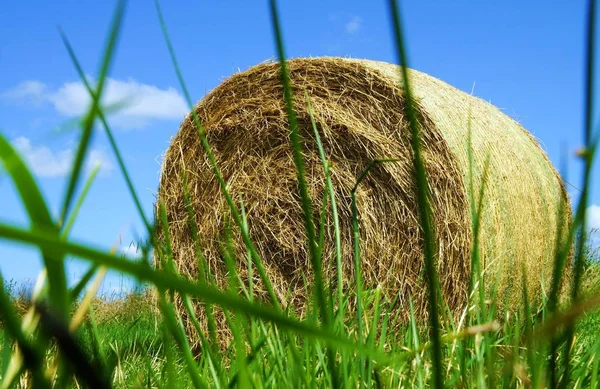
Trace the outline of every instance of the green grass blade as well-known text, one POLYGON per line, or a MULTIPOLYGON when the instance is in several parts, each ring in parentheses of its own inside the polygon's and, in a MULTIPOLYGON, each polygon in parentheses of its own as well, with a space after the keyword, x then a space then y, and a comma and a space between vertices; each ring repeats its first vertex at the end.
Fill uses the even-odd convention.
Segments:
MULTIPOLYGON (((224 311, 225 316, 231 330, 235 347, 235 365, 239 374, 240 387, 251 387, 251 380, 248 373, 246 361, 247 357, 245 350, 245 340, 242 334, 242 327, 244 327, 244 316, 224 311)), ((247 293, 242 282, 238 282, 238 273, 234 261, 234 250, 231 234, 231 221, 228 217, 225 227, 225 231, 224 246, 222 250, 222 255, 228 271, 229 279, 229 294, 235 296, 240 287, 247 296, 247 293)))
MULTIPOLYGON (((183 180, 184 202, 187 213, 188 223, 191 233, 191 238, 194 243, 194 247, 198 264, 199 278, 203 282, 207 282, 210 286, 215 284, 214 278, 210 271, 207 261, 203 254, 197 224, 195 218, 195 214, 187 180, 187 175, 184 171, 183 180)), ((204 308, 206 316, 206 321, 208 329, 208 334, 212 346, 217 345, 217 328, 213 308, 211 304, 205 304, 204 308)))
MULTIPOLYGON (((356 327, 358 336, 358 340, 361 345, 364 341, 363 320, 362 306, 363 302, 362 277, 360 246, 360 238, 358 220, 358 210, 356 200, 356 192, 360 183, 377 164, 396 161, 392 159, 377 159, 371 161, 359 176, 351 192, 351 201, 352 223, 354 243, 355 286, 356 294, 356 327)), ((361 374, 364 377, 366 373, 364 372, 365 364, 362 359, 359 363, 360 364, 361 374)))
MULTIPOLYGON (((329 307, 325 293, 322 271, 322 261, 317 244, 311 202, 305 177, 305 170, 303 156, 303 152, 296 114, 294 107, 290 77, 288 72, 276 1, 270 0, 270 11, 277 52, 280 65, 280 73, 288 122, 290 129, 290 137, 302 207, 304 223, 308 242, 309 254, 313 271, 315 298, 325 325, 328 329, 333 329, 332 313, 329 307)), ((334 388, 338 388, 340 384, 337 372, 335 353, 332 349, 327 348, 329 370, 331 371, 331 382, 334 388)), ((347 377, 340 377, 343 382, 347 377)))
POLYGON ((473 241, 471 257, 471 264, 475 269, 477 276, 479 303, 479 311, 481 315, 478 322, 482 322, 482 318, 486 317, 485 280, 483 276, 483 268, 481 263, 480 244, 479 240, 481 220, 481 216, 483 212, 484 200, 490 162, 490 154, 488 153, 484 163, 478 198, 476 213, 472 217, 474 218, 473 225, 473 241))
POLYGON ((190 108, 194 124, 200 137, 201 143, 209 161, 211 167, 219 184, 224 197, 230 209, 233 219, 240 230, 245 244, 250 251, 255 262, 256 267, 266 288, 272 303, 280 311, 280 305, 269 278, 261 262, 260 257, 248 233, 243 227, 243 222, 239 211, 232 197, 227 188, 227 184, 224 179, 216 161, 215 157, 207 140, 204 129, 199 119, 186 86, 169 36, 160 5, 159 1, 155 0, 155 4, 166 43, 181 87, 185 98, 190 108))
POLYGON ((179 316, 173 308, 172 304, 167 302, 164 294, 159 292, 159 301, 165 322, 178 346, 183 355, 188 372, 189 375, 195 388, 207 388, 208 386, 200 373, 184 331, 179 316))
MULTIPOLYGON (((565 225, 566 205, 562 198, 558 198, 559 206, 557 217, 557 227, 556 234, 557 238, 554 249, 554 259, 550 293, 546 309, 550 316, 554 315, 557 309, 561 284, 562 284, 568 255, 571 245, 567 245, 561 239, 564 233, 565 225)), ((550 385, 557 388, 557 372, 558 360, 559 338, 553 337, 550 342, 549 357, 549 364, 548 368, 550 376, 550 385)), ((564 165, 562 170, 566 175, 567 169, 564 165)), ((566 164, 567 159, 563 157, 563 162, 566 164)))
MULTIPOLYGON (((254 287, 253 272, 252 255, 248 249, 247 254, 248 290, 248 295, 249 293, 248 299, 253 302, 254 296, 254 287)), ((243 224, 243 228, 245 229, 246 233, 249 233, 248 221, 247 220, 243 201, 241 201, 240 204, 241 215, 243 224)))
POLYGON ((172 344, 173 339, 172 338, 173 334, 169 330, 169 326, 166 319, 163 315, 163 322, 162 331, 166 362, 162 372, 163 374, 164 387, 170 388, 174 388, 178 386, 175 378, 177 374, 175 370, 175 365, 172 344))
POLYGON ((338 318, 339 322, 343 324, 344 318, 344 307, 342 263, 341 233, 340 228, 337 203, 329 166, 319 132, 314 117, 314 115, 307 91, 305 89, 305 98, 319 153, 325 176, 327 192, 329 195, 329 201, 331 204, 332 214, 334 226, 336 262, 337 270, 338 306, 339 313, 338 318))
POLYGON ((65 220, 69 212, 74 194, 78 184, 84 161, 91 143, 94 122, 98 111, 100 110, 100 102, 108 73, 112 60, 122 23, 124 14, 126 1, 122 0, 117 4, 107 42, 100 70, 96 93, 92 95, 92 102, 83 122, 83 130, 72 167, 70 176, 62 207, 61 220, 65 220))
MULTIPOLYGON (((202 377, 195 361, 179 315, 174 309, 172 303, 166 299, 164 291, 165 289, 169 290, 171 299, 174 300, 174 291, 170 288, 163 288, 157 286, 160 306, 165 322, 175 341, 183 355, 186 366, 194 387, 199 388, 206 388, 207 384, 202 377)), ((164 201, 159 201, 159 217, 162 225, 164 237, 164 253, 166 256, 166 262, 159 253, 159 258, 163 261, 162 265, 166 272, 174 275, 179 273, 173 261, 172 243, 168 226, 168 218, 164 201)))
MULTIPOLYGON (((39 188, 33 176, 19 155, 5 137, 0 133, 0 157, 8 173, 11 177, 30 219, 32 229, 43 229, 58 235, 58 228, 51 216, 45 201, 39 188)), ((66 277, 63 260, 63 256, 60 252, 44 250, 42 252, 45 266, 48 273, 49 291, 50 303, 55 311, 62 317, 66 317, 70 303, 68 298, 66 277), (49 259, 50 255, 57 255, 59 260, 54 262, 49 259)))
MULTIPOLYGON (((200 337, 202 348, 202 352, 208 360, 210 371, 214 381, 214 385, 218 386, 223 376, 223 372, 221 368, 221 360, 218 353, 209 343, 201 327, 191 301, 188 295, 181 295, 182 300, 187 313, 196 331, 200 337)), ((212 344, 216 346, 216 341, 212 344)))
POLYGON ((277 8, 276 1, 270 0, 270 8, 273 28, 276 42, 276 48, 280 65, 280 75, 282 83, 286 110, 290 132, 290 137, 294 161, 296 168, 298 185, 300 193, 303 216, 306 231, 311 262, 313 268, 316 297, 322 317, 327 325, 331 322, 330 314, 327 311, 327 304, 323 284, 322 267, 321 258, 319 257, 314 224, 311 201, 308 191, 305 174, 304 160, 302 154, 301 136, 299 132, 298 124, 293 100, 291 83, 287 67, 277 8))
MULTIPOLYGON (((324 191, 322 200, 321 205, 322 203, 319 222, 319 226, 320 226, 317 240, 318 244, 317 243, 318 251, 318 256, 322 259, 323 255, 325 240, 326 220, 327 215, 328 197, 326 192, 324 191)), ((329 289, 331 295, 331 285, 329 289)))
POLYGON ((177 271, 175 265, 173 261, 172 241, 170 236, 170 232, 168 226, 168 220, 166 211, 166 207, 164 201, 160 200, 159 203, 159 216, 164 235, 164 239, 162 243, 161 247, 157 248, 159 252, 158 258, 162 262, 161 265, 167 272, 176 273, 177 271))
POLYGON ((599 386, 600 382, 598 379, 599 375, 600 367, 600 341, 596 341, 594 359, 591 375, 590 384, 590 388, 596 388, 599 386))
MULTIPOLYGON (((169 325, 176 341, 184 355, 190 376, 195 386, 206 386, 206 382, 202 379, 197 367, 193 360, 191 349, 181 325, 171 321, 169 325), (183 339, 180 332, 183 332, 183 339), (189 364, 194 363, 194 367, 189 364)), ((163 230, 165 253, 167 257, 167 263, 163 263, 164 267, 173 274, 179 275, 178 271, 173 261, 173 255, 166 208, 163 200, 159 201, 159 216, 163 230)), ((215 353, 211 346, 208 345, 199 324, 194 310, 188 295, 182 293, 181 298, 192 322, 195 327, 203 345, 204 351, 208 356, 213 374, 216 375, 214 371, 215 353)), ((214 336, 216 332, 216 327, 212 313, 212 306, 206 304, 209 323, 209 329, 212 329, 211 334, 214 336)), ((163 299, 160 301, 163 312, 167 310, 167 314, 172 316, 174 312, 172 304, 163 299)), ((197 253, 200 253, 201 260, 204 260, 199 247, 199 240, 197 229, 192 228, 192 235, 195 240, 197 253)), ((184 201, 187 193, 187 182, 184 176, 184 201)), ((201 275, 201 282, 206 282, 206 275, 201 275)), ((216 348, 217 342, 215 336, 212 346, 216 348)), ((192 227, 196 227, 195 223, 192 218, 190 222, 192 227)), ((186 200, 186 207, 189 213, 188 203, 186 200)))
MULTIPOLYGON (((266 337, 262 336, 252 348, 252 351, 247 356, 245 363, 246 365, 250 365, 256 358, 258 352, 266 345, 267 341, 266 337)), ((232 377, 229 383, 228 387, 231 388, 236 387, 239 377, 239 373, 238 375, 236 371, 232 377)))
MULTIPOLYGON (((587 35, 585 88, 585 120, 584 137, 585 141, 583 182, 583 186, 578 205, 578 209, 581 231, 577 244, 574 264, 572 290, 571 297, 574 305, 579 301, 580 286, 584 268, 584 247, 586 242, 587 214, 587 208, 589 201, 589 196, 592 165, 596 146, 592 144, 593 122, 594 86, 594 71, 596 36, 596 0, 590 0, 588 6, 587 35)), ((574 336, 574 329, 572 325, 568 325, 566 332, 566 343, 563 356, 564 370, 563 378, 561 381, 561 387, 565 389, 570 378, 571 352, 574 336)))
POLYGON ((71 301, 75 302, 78 298, 94 275, 96 274, 99 268, 97 266, 93 266, 87 270, 73 288, 70 293, 70 297, 71 301))
MULTIPOLYGON (((371 325, 369 331, 367 338, 367 343, 368 347, 374 349, 378 325, 381 314, 381 307, 380 303, 381 293, 381 288, 377 287, 375 291, 374 312, 371 325)), ((367 358, 366 367, 366 374, 362 377, 366 382, 366 386, 370 387, 374 368, 371 360, 367 358)))
POLYGON ((96 320, 94 311, 93 306, 90 305, 89 310, 89 319, 88 323, 89 329, 89 333, 92 346, 97 357, 99 361, 105 370, 109 368, 107 362, 107 358, 106 353, 98 327, 96 320))
POLYGON ((13 341, 9 333, 4 332, 2 335, 2 346, 1 357, 2 359, 1 364, 0 377, 6 379, 7 372, 11 358, 12 350, 12 345, 13 341))
MULTIPOLYGON (((50 388, 50 384, 45 378, 43 372, 42 357, 45 353, 36 344, 29 341, 20 326, 20 322, 4 286, 4 279, 0 273, 0 311, 3 317, 2 327, 5 332, 4 336, 10 336, 16 340, 22 355, 25 367, 31 370, 35 383, 42 388, 50 388)), ((2 382, 3 387, 12 387, 12 383, 6 383, 2 382)), ((12 377, 18 378, 17 373, 12 377)))
POLYGON ((356 299, 356 318, 358 337, 360 344, 364 341, 364 335, 362 327, 362 272, 361 265, 360 240, 358 218, 358 210, 356 200, 356 192, 360 183, 377 164, 381 163, 396 162, 394 159, 377 159, 370 161, 366 168, 360 174, 351 192, 351 199, 352 221, 354 244, 355 277, 356 299))
POLYGON ((100 366, 92 361, 76 339, 74 335, 69 329, 68 322, 64 321, 57 316, 42 303, 35 302, 35 310, 40 319, 40 329, 42 334, 49 339, 53 339, 53 344, 57 346, 58 360, 58 372, 56 384, 57 387, 65 387, 67 382, 71 380, 70 373, 73 372, 78 379, 82 381, 86 387, 90 387, 102 389, 111 387, 108 377, 100 368, 100 366))
POLYGON ((193 205, 192 198, 189 191, 189 187, 187 179, 187 173, 183 171, 183 191, 185 208, 187 213, 188 223, 190 229, 192 241, 194 242, 194 247, 198 263, 199 279, 212 284, 214 281, 209 269, 208 264, 204 256, 200 242, 200 238, 198 230, 198 226, 195 219, 195 211, 193 205))
MULTIPOLYGON (((409 295, 410 316, 410 320, 411 332, 413 340, 413 346, 416 351, 420 348, 419 337, 414 309, 414 305, 411 297, 409 295)), ((415 360, 416 364, 415 368, 417 375, 418 388, 423 388, 425 380, 424 381, 422 364, 420 354, 416 352, 415 356, 415 360)))
POLYGON ((19 155, 7 139, 0 132, 0 156, 7 172, 11 177, 22 200, 32 224, 46 227, 55 226, 42 194, 37 185, 33 176, 19 155))
POLYGON ((249 314, 314 339, 320 339, 334 346, 355 351, 361 355, 368 356, 382 364, 386 364, 388 360, 394 358, 393 354, 385 357, 375 350, 371 350, 361 344, 357 344, 344 337, 339 336, 308 321, 298 321, 270 307, 257 302, 250 302, 201 283, 195 283, 167 272, 153 269, 145 262, 126 260, 114 255, 83 245, 65 241, 49 233, 42 231, 30 231, 0 223, 0 237, 14 241, 35 245, 43 249, 50 247, 79 257, 97 265, 102 265, 125 274, 135 277, 140 281, 149 282, 160 288, 173 290, 179 293, 190 295, 203 301, 219 305, 237 312, 249 314))
POLYGON ((420 126, 413 105, 407 66, 407 58, 404 47, 404 43, 398 5, 396 0, 389 1, 393 21, 397 52, 403 78, 405 98, 405 108, 412 134, 412 146, 414 157, 414 164, 416 175, 417 195, 421 225, 423 232, 424 243, 425 271, 427 278, 429 301, 429 317, 432 342, 433 387, 439 389, 443 388, 443 375, 444 371, 441 344, 440 324, 437 297, 437 290, 439 285, 435 266, 436 256, 436 241, 434 227, 432 220, 427 177, 427 173, 421 153, 420 138, 420 126))
MULTIPOLYGON (((117 163, 126 182, 129 192, 133 199, 139 214, 148 232, 151 233, 152 229, 151 225, 146 216, 141 205, 141 202, 135 190, 131 179, 126 167, 121 153, 116 143, 114 136, 106 119, 104 110, 98 110, 97 113, 100 120, 104 128, 109 141, 110 145, 117 160, 117 163)), ((64 33, 60 31, 61 38, 64 44, 82 82, 90 95, 92 99, 98 100, 95 92, 90 85, 87 79, 80 63, 76 56, 71 44, 64 33)))
POLYGON ((85 200, 93 182, 99 172, 100 166, 99 164, 96 164, 89 176, 78 198, 72 211, 69 215, 67 221, 62 229, 61 234, 62 238, 66 238, 70 232, 75 221, 78 215, 84 200, 85 200))

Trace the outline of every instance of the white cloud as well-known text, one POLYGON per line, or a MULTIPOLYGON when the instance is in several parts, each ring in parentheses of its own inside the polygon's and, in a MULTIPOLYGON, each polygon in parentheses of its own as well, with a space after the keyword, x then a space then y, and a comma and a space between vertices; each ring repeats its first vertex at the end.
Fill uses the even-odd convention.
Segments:
MULTIPOLYGON (((15 148, 19 151, 35 174, 40 177, 61 177, 67 175, 70 171, 74 155, 74 149, 66 149, 56 152, 45 146, 35 146, 27 137, 19 137, 11 141, 15 148)), ((111 171, 114 167, 108 158, 102 151, 93 149, 89 151, 85 165, 86 169, 91 170, 97 162, 101 164, 100 170, 104 173, 111 171)))
POLYGON ((0 96, 3 100, 12 101, 19 103, 28 103, 30 104, 39 105, 44 102, 47 91, 47 88, 45 84, 39 81, 33 80, 29 80, 23 82, 12 88, 0 94, 0 96))
POLYGON ((353 34, 357 32, 361 29, 363 20, 362 21, 362 17, 354 16, 346 23, 345 28, 347 33, 349 34, 353 34))
POLYGON ((589 206, 587 209, 587 215, 588 227, 591 229, 600 229, 600 205, 594 205, 596 204, 589 206))
MULTIPOLYGON (((102 106, 116 108, 115 112, 109 115, 109 120, 112 125, 124 128, 137 128, 145 126, 152 120, 182 120, 188 110, 187 105, 181 95, 173 88, 161 89, 153 85, 143 84, 131 79, 125 81, 107 78, 102 99, 102 106)), ((35 102, 49 102, 59 114, 69 117, 83 116, 89 106, 91 100, 86 88, 81 82, 69 82, 65 83, 55 90, 51 90, 44 84, 38 81, 26 81, 2 94, 5 99, 35 102)))

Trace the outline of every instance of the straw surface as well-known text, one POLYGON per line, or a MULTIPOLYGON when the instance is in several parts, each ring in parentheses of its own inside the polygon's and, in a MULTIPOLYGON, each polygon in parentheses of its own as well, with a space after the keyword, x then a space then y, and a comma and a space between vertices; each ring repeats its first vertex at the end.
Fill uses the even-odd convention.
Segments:
MULTIPOLYGON (((469 191, 468 128, 472 130, 475 201, 477 201, 485 160, 489 157, 489 172, 485 192, 480 239, 482 261, 490 284, 499 276, 499 297, 511 303, 521 300, 521 271, 526 270, 529 296, 539 296, 542 281, 550 282, 559 201, 567 202, 566 192, 554 168, 534 138, 517 123, 490 104, 458 90, 423 73, 410 70, 411 83, 422 132, 422 148, 429 179, 435 231, 439 242, 437 268, 444 298, 455 314, 462 311, 466 305, 472 242, 471 200, 469 191)), ((321 57, 289 60, 289 67, 301 135, 304 140, 307 182, 313 200, 316 228, 326 184, 303 93, 307 90, 331 169, 340 215, 343 257, 344 290, 351 292, 354 278, 350 192, 362 170, 375 158, 395 158, 398 162, 378 165, 360 185, 357 194, 363 278, 366 289, 381 285, 389 298, 399 297, 397 308, 404 318, 408 311, 408 295, 412 296, 418 316, 426 315, 426 287, 409 129, 404 113, 399 67, 386 63, 363 60, 321 57)), ((229 78, 202 99, 195 107, 229 189, 238 203, 243 200, 246 209, 250 233, 283 306, 290 304, 300 313, 304 308, 311 272, 278 64, 266 62, 229 78)), ((181 274, 197 280, 199 268, 184 203, 183 172, 187 175, 204 256, 221 287, 228 284, 222 251, 228 208, 203 150, 192 117, 188 115, 167 151, 162 168, 158 198, 166 203, 175 262, 181 274)), ((331 211, 326 217, 324 257, 325 279, 335 283, 335 245, 331 211)), ((247 284, 247 253, 237 228, 232 228, 237 265, 242 280, 247 284)), ((267 301, 266 293, 255 270, 254 277, 256 295, 267 301)))

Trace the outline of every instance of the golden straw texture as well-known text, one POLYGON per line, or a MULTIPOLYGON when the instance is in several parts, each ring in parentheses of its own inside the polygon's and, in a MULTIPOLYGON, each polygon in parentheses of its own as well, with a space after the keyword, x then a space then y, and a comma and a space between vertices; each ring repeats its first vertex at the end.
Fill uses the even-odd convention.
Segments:
MULTIPOLYGON (((472 129, 474 196, 477 201, 485 160, 489 157, 489 172, 485 192, 480 239, 482 259, 489 284, 500 278, 499 298, 511 303, 521 299, 521 270, 526 269, 529 296, 539 296, 542 278, 550 282, 559 201, 567 204, 566 192, 555 169, 533 137, 516 122, 490 104, 413 69, 410 74, 418 118, 422 128, 422 147, 429 180, 435 232, 439 242, 437 268, 445 300, 455 313, 463 311, 466 305, 472 243, 471 199, 469 191, 468 129, 472 129)), ((329 163, 340 215, 343 257, 344 290, 353 291, 354 274, 350 192, 362 170, 375 158, 395 158, 397 162, 377 165, 357 189, 363 279, 366 289, 381 285, 389 299, 399 296, 397 308, 401 318, 408 313, 408 295, 412 296, 418 316, 426 316, 426 284, 412 158, 410 129, 404 116, 404 100, 399 68, 387 63, 353 59, 320 57, 289 60, 289 69, 304 146, 308 186, 313 202, 314 218, 318 228, 325 181, 303 92, 307 91, 329 163)), ((301 314, 308 290, 303 280, 311 278, 309 260, 278 63, 264 63, 230 77, 201 100, 195 107, 230 191, 238 203, 243 200, 246 209, 250 233, 283 306, 290 304, 301 314)), ((184 204, 183 171, 187 174, 202 251, 221 286, 228 285, 222 254, 225 226, 229 211, 200 142, 192 117, 188 115, 167 151, 163 162, 158 198, 166 203, 175 263, 183 276, 198 279, 197 258, 184 204)), ((326 281, 335 282, 335 247, 332 216, 327 212, 323 261, 326 281)), ((247 282, 247 252, 237 229, 232 232, 240 277, 247 282)), ((257 297, 268 300, 256 271, 254 278, 257 297)), ((567 212, 565 222, 572 216, 567 212)))

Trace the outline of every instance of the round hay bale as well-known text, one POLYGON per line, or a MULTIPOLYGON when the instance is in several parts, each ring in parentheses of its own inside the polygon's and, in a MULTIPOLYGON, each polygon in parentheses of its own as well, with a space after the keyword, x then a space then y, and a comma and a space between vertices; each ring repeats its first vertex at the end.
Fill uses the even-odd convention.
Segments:
MULTIPOLYGON (((557 173, 535 139, 516 122, 490 104, 423 73, 411 69, 410 74, 417 115, 422 128, 422 148, 430 186, 433 217, 438 242, 437 270, 444 298, 454 313, 464 310, 467 298, 472 242, 471 202, 467 145, 469 126, 472 132, 474 202, 478 199, 487 157, 489 164, 480 231, 481 260, 490 284, 499 279, 498 299, 511 303, 521 300, 521 273, 526 272, 529 296, 539 295, 542 279, 549 282, 557 233, 558 203, 568 206, 566 192, 557 173)), ((366 289, 381 285, 389 298, 399 297, 397 307, 402 315, 408 311, 408 296, 412 297, 418 317, 425 317, 427 289, 423 271, 422 232, 420 228, 413 168, 410 130, 404 112, 404 96, 397 65, 365 60, 322 57, 294 59, 288 62, 306 164, 307 180, 318 230, 325 180, 303 92, 307 91, 331 170, 340 216, 344 290, 353 290, 354 271, 350 192, 362 170, 375 158, 395 158, 397 162, 377 165, 360 185, 357 192, 363 279, 366 289)), ((195 108, 230 192, 246 209, 249 232, 282 304, 302 310, 307 292, 305 280, 312 277, 278 63, 264 63, 230 77, 201 100, 195 108)), ((165 201, 174 259, 180 274, 197 280, 198 263, 184 199, 183 176, 187 176, 202 252, 221 287, 227 285, 226 268, 221 254, 229 210, 203 149, 191 115, 187 116, 167 151, 163 162, 158 199, 165 201)), ((331 211, 326 216, 323 264, 326 281, 335 282, 335 242, 331 211)), ((247 251, 236 227, 231 229, 237 269, 243 280, 247 279, 247 251)), ((255 295, 267 299, 264 288, 255 270, 255 295)), ((565 221, 570 223, 571 213, 565 212, 565 221)))

